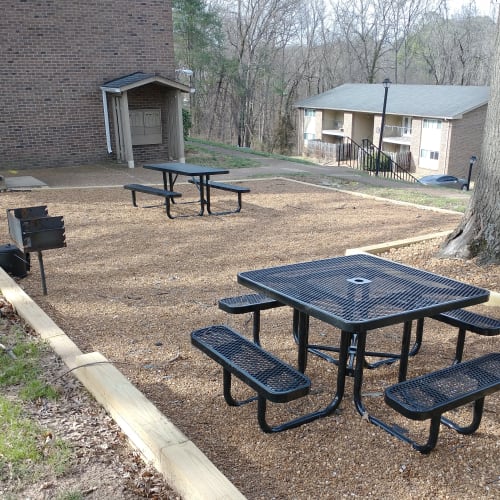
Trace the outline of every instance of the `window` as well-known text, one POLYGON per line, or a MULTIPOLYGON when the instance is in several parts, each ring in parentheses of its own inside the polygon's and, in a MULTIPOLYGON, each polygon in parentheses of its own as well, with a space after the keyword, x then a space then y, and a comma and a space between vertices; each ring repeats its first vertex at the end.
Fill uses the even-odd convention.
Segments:
POLYGON ((412 123, 412 118, 410 117, 403 117, 402 126, 402 135, 405 136, 411 136, 412 130, 411 131, 412 123))
POLYGON ((432 151, 424 149, 421 149, 420 152, 420 158, 425 159, 438 160, 439 158, 439 152, 437 151, 432 151))
POLYGON ((315 140, 315 134, 313 133, 304 133, 304 140, 315 140))
POLYGON ((441 120, 433 119, 424 119, 423 122, 423 128, 434 129, 441 129, 442 123, 442 121, 441 120))
POLYGON ((314 117, 315 115, 315 110, 313 109, 305 109, 305 116, 310 117, 314 117))

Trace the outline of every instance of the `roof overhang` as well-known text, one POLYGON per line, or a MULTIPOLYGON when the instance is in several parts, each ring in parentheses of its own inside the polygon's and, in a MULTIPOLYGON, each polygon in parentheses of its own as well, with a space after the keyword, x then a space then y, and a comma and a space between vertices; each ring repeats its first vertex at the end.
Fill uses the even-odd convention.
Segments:
POLYGON ((191 93, 191 87, 155 74, 149 74, 141 72, 136 72, 104 83, 100 88, 103 92, 111 93, 118 95, 130 90, 149 84, 157 84, 166 87, 176 89, 182 92, 191 93))
POLYGON ((396 144, 401 145, 405 145, 410 146, 411 144, 411 137, 407 136, 395 137, 387 136, 389 137, 383 137, 383 142, 386 143, 396 144))
POLYGON ((335 136, 340 137, 345 137, 345 133, 342 131, 338 130, 334 130, 324 129, 326 130, 322 130, 322 134, 327 135, 335 136))

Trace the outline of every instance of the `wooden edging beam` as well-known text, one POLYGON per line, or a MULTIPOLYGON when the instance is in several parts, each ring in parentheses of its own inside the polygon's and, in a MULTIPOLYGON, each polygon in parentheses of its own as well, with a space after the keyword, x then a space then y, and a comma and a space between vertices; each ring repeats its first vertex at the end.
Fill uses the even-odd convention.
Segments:
POLYGON ((178 429, 100 353, 94 352, 76 357, 76 363, 80 368, 75 370, 75 374, 127 435, 133 446, 140 451, 147 461, 153 464, 157 470, 161 472, 169 484, 186 499, 241 499, 245 498, 190 440, 178 429))
MULTIPOLYGON (((451 231, 446 231, 444 232, 432 233, 426 235, 388 242, 368 246, 349 249, 345 250, 345 255, 352 255, 362 253, 367 253, 377 255, 388 251, 393 248, 399 248, 416 243, 433 239, 446 237, 451 231)), ((484 303, 484 305, 489 306, 496 307, 500 306, 500 293, 495 291, 490 291, 490 297, 488 302, 484 303)))
POLYGON ((101 354, 96 352, 84 354, 76 345, 56 324, 17 284, 4 270, 0 267, 0 289, 3 296, 11 304, 18 315, 46 341, 72 372, 103 407, 120 427, 131 443, 164 477, 171 487, 185 499, 245 499, 241 493, 179 429, 171 422, 101 354))

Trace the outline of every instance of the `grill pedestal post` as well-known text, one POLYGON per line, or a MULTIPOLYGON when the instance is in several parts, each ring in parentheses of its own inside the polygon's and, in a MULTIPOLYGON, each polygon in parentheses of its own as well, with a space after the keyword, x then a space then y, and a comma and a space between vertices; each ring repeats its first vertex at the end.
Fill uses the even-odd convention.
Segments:
POLYGON ((41 275, 43 295, 47 295, 47 288, 42 254, 42 250, 66 247, 65 232, 63 217, 59 216, 55 217, 48 217, 47 206, 36 206, 23 208, 7 209, 7 214, 10 236, 17 246, 24 251, 27 256, 33 251, 37 251, 41 275))

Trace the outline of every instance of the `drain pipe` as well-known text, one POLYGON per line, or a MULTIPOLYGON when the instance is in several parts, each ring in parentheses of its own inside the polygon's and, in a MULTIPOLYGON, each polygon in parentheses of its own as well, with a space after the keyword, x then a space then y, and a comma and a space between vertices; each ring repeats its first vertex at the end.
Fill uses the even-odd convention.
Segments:
POLYGON ((113 151, 112 150, 110 135, 110 129, 108 111, 108 106, 107 101, 106 90, 101 87, 103 104, 104 118, 105 125, 106 141, 108 154, 109 154, 113 151))
POLYGON ((106 141, 108 154, 112 152, 112 148, 110 134, 110 129, 107 97, 106 93, 109 92, 116 94, 121 94, 121 90, 116 88, 109 88, 101 87, 103 104, 103 108, 105 125, 106 141))

